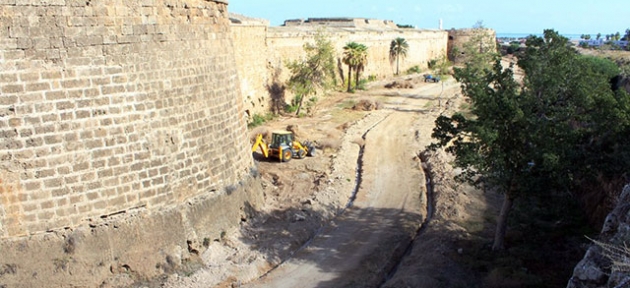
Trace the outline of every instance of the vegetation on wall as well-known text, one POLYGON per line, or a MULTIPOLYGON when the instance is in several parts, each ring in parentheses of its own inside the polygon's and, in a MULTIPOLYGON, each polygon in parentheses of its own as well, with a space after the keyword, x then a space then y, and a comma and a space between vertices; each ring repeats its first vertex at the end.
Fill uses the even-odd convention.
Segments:
POLYGON ((304 102, 304 98, 308 98, 309 106, 312 109, 317 101, 315 96, 319 90, 326 90, 335 86, 336 82, 335 74, 336 64, 334 59, 335 51, 331 41, 326 37, 321 30, 315 36, 315 44, 308 43, 303 46, 306 56, 304 59, 296 60, 286 63, 291 75, 287 83, 288 88, 295 93, 295 97, 292 103, 296 108, 296 115, 300 115, 302 107, 304 102))
POLYGON ((403 29, 414 29, 415 27, 413 25, 407 24, 396 24, 397 27, 403 29))

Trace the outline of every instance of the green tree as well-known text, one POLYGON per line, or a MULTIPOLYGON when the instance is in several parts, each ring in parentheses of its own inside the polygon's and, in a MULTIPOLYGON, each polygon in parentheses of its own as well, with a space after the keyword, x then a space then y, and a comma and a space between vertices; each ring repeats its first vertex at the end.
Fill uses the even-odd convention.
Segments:
MULTIPOLYGON (((429 65, 433 75, 437 76, 444 80, 445 76, 449 74, 450 72, 450 68, 452 67, 452 63, 449 61, 448 57, 444 54, 442 54, 439 58, 433 59, 430 61, 431 65, 429 65)), ((437 98, 441 98, 442 94, 444 90, 444 81, 440 81, 441 83, 441 90, 440 94, 437 98)))
POLYGON ((357 56, 357 51, 359 48, 359 44, 355 42, 348 42, 343 48, 343 55, 342 62, 348 66, 348 75, 347 92, 351 92, 351 87, 352 71, 356 66, 358 61, 357 56))
POLYGON ((577 59, 578 61, 582 61, 585 67, 592 70, 595 73, 601 75, 606 79, 610 79, 620 74, 621 72, 619 66, 615 63, 608 59, 595 56, 585 55, 580 55, 577 59))
POLYGON ((367 63, 367 52, 368 46, 354 42, 351 42, 346 44, 343 48, 344 49, 342 62, 348 66, 348 82, 347 91, 350 92, 352 91, 351 86, 352 70, 355 70, 355 90, 358 86, 360 74, 363 70, 367 63))
POLYGON ((596 38, 596 40, 600 40, 602 35, 600 34, 602 33, 597 33, 596 38))
POLYGON ((326 37, 321 30, 315 36, 315 44, 306 43, 303 48, 306 54, 305 59, 295 60, 285 64, 289 70, 291 75, 287 83, 288 88, 295 93, 298 107, 295 115, 300 115, 301 110, 304 98, 311 96, 316 94, 318 90, 326 90, 335 85, 335 69, 336 67, 334 58, 335 50, 330 40, 326 37))
POLYGON ((360 80, 360 73, 364 70, 368 63, 368 58, 367 60, 368 52, 368 48, 367 46, 363 44, 359 44, 356 55, 357 60, 357 64, 355 67, 355 89, 358 89, 360 80))
POLYGON ((491 69, 482 74, 468 63, 464 68, 455 68, 455 77, 462 84, 462 93, 471 99, 471 117, 458 113, 451 117, 443 116, 438 117, 432 136, 439 141, 430 148, 444 147, 456 157, 455 164, 465 169, 459 178, 477 184, 482 184, 497 189, 505 195, 497 223, 492 250, 503 250, 509 214, 515 200, 521 197, 534 197, 547 195, 556 191, 563 193, 570 190, 575 184, 593 180, 598 175, 612 176, 624 173, 630 160, 628 153, 622 151, 629 145, 621 140, 629 131, 630 107, 628 97, 617 95, 611 92, 608 76, 613 73, 608 64, 598 65, 596 60, 582 57, 569 45, 568 39, 551 30, 544 30, 544 38, 532 36, 528 39, 526 52, 519 57, 518 65, 526 72, 522 86, 514 80, 512 68, 503 68, 498 58, 491 69))
POLYGON ((401 37, 397 37, 397 38, 393 40, 390 44, 389 56, 391 62, 396 61, 396 71, 395 75, 399 75, 399 62, 401 57, 404 58, 406 57, 409 47, 408 43, 405 39, 401 37))
POLYGON ((621 37, 620 33, 618 32, 617 32, 613 35, 614 41, 619 41, 621 37))
POLYGON ((462 52, 457 60, 460 62, 466 63, 477 73, 483 73, 487 70, 491 70, 493 64, 500 56, 496 47, 496 40, 492 37, 491 33, 488 33, 489 30, 481 26, 480 28, 473 28, 470 34, 471 35, 468 41, 463 44, 460 50, 462 52))
POLYGON ((454 165, 464 168, 464 172, 457 178, 475 184, 483 184, 500 190, 505 196, 495 232, 495 239, 493 250, 503 249, 508 216, 514 200, 520 193, 523 174, 529 167, 530 150, 527 144, 527 121, 525 113, 519 105, 519 85, 514 81, 512 69, 503 69, 499 60, 494 63, 493 70, 489 70, 483 75, 479 75, 476 69, 467 64, 464 68, 455 68, 455 77, 462 84, 462 93, 470 98, 472 106, 471 111, 472 117, 466 117, 462 114, 456 113, 451 117, 441 116, 436 119, 436 125, 431 136, 438 140, 431 148, 447 146, 446 150, 456 156, 454 165))

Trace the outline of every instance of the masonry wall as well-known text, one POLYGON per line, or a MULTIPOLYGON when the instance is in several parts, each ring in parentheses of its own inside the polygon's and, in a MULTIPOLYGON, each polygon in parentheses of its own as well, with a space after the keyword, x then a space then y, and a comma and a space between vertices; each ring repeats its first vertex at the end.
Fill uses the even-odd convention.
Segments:
POLYGON ((263 200, 260 182, 252 163, 227 11, 227 2, 219 0, 43 0, 37 1, 1 0, 0 8, 0 287, 76 287, 129 286, 134 281, 200 266, 199 256, 209 241, 218 241, 224 232, 235 227, 259 208, 263 200))
POLYGON ((239 73, 240 86, 246 111, 251 114, 253 113, 252 108, 256 108, 257 111, 267 111, 270 107, 270 103, 267 96, 269 88, 268 83, 272 82, 273 73, 269 70, 271 67, 268 62, 268 57, 269 51, 267 46, 266 39, 268 25, 262 23, 260 24, 232 25, 231 32, 234 42, 234 52, 237 56, 236 61, 239 73))
MULTIPOLYGON (((262 114, 269 112, 271 105, 271 96, 268 87, 278 87, 283 85, 290 75, 285 67, 286 62, 304 57, 303 44, 308 43, 314 43, 314 37, 320 27, 299 26, 283 27, 269 27, 266 31, 260 28, 235 24, 232 27, 236 47, 243 45, 244 49, 237 48, 236 52, 237 58, 250 59, 248 63, 255 63, 262 64, 264 56, 266 67, 253 68, 241 62, 238 67, 238 71, 240 79, 247 79, 242 85, 245 97, 250 97, 245 101, 244 105, 251 114, 257 113, 262 114)), ((376 29, 325 27, 324 31, 333 43, 337 52, 336 58, 341 61, 344 46, 349 42, 354 41, 368 46, 368 64, 362 74, 362 78, 366 78, 371 75, 379 79, 393 75, 396 71, 395 63, 390 62, 389 51, 391 41, 398 37, 405 38, 409 45, 409 50, 406 57, 400 60, 400 68, 401 73, 416 65, 426 70, 428 61, 446 55, 448 38, 447 31, 407 29, 394 29, 383 27, 376 29)), ((347 66, 340 64, 339 69, 343 76, 347 78, 347 66)), ((285 100, 290 101, 290 92, 286 91, 285 100)), ((340 84, 342 79, 339 77, 340 84)))
POLYGON ((245 118, 235 66, 226 2, 201 0, 58 0, 36 1, 4 0, 0 6, 0 238, 11 238, 78 226, 109 215, 136 209, 154 211, 175 206, 194 196, 221 194, 224 188, 239 183, 253 162, 247 146, 245 118))
POLYGON ((448 56, 450 60, 456 63, 462 63, 466 58, 464 45, 474 39, 476 41, 481 41, 482 48, 487 50, 496 49, 496 33, 493 29, 485 28, 466 28, 462 29, 454 29, 448 30, 448 56))

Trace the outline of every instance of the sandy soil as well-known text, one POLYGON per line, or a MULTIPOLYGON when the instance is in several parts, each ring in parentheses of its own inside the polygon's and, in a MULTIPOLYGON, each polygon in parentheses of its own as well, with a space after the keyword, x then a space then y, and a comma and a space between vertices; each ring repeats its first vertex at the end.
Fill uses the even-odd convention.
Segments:
POLYGON ((445 155, 433 156, 435 163, 422 163, 420 154, 431 141, 430 135, 436 117, 441 113, 450 113, 461 101, 458 84, 452 79, 437 83, 426 83, 417 75, 371 83, 370 89, 352 94, 335 92, 321 101, 315 116, 304 118, 282 117, 255 131, 283 129, 288 125, 298 126, 297 140, 315 140, 321 149, 317 156, 283 163, 265 159, 255 154, 265 193, 266 207, 261 211, 253 211, 253 217, 244 220, 242 226, 226 232, 223 238, 208 244, 208 248, 202 255, 204 267, 192 275, 170 275, 163 287, 379 287, 422 287, 417 283, 444 283, 434 279, 440 275, 435 260, 444 258, 445 266, 449 265, 444 253, 462 250, 442 240, 458 236, 464 229, 456 223, 464 223, 472 217, 481 217, 486 208, 482 193, 463 187, 457 192, 451 179, 452 172, 445 155), (434 195, 428 194, 423 168, 433 168, 432 179, 443 184, 434 185, 434 195), (361 100, 377 103, 380 109, 371 111, 354 110, 350 107, 361 100), (388 89, 383 86, 393 80, 410 84, 413 88, 388 89), (429 258, 417 256, 418 249, 430 249, 429 258), (435 214, 435 220, 426 221, 428 214, 435 214), (406 253, 405 259, 416 259, 398 264, 406 253), (466 209, 466 205, 477 207, 478 211, 466 209), (410 246, 414 239, 413 246, 425 245, 417 249, 410 246), (427 275, 417 275, 421 271, 427 275))

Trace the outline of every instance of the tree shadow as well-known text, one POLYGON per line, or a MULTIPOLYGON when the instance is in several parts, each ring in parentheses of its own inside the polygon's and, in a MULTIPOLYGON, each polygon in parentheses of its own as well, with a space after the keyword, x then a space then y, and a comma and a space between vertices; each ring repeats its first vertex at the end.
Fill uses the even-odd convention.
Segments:
POLYGON ((333 206, 314 209, 308 200, 301 208, 279 209, 267 212, 256 211, 258 221, 248 224, 244 231, 241 241, 263 254, 272 263, 279 264, 275 269, 293 269, 298 262, 303 270, 290 271, 295 277, 275 280, 273 272, 243 287, 271 287, 268 283, 278 280, 286 287, 304 287, 303 281, 309 281, 311 287, 377 287, 393 269, 407 249, 425 217, 417 213, 411 213, 400 209, 380 208, 365 208, 349 207, 340 215, 330 220, 322 222, 326 217, 326 210, 334 210, 333 206))
POLYGON ((270 96, 271 112, 275 114, 279 114, 280 112, 284 111, 286 103, 285 94, 286 86, 279 80, 280 76, 282 70, 280 68, 276 68, 272 75, 272 80, 271 84, 266 84, 266 88, 270 96))

